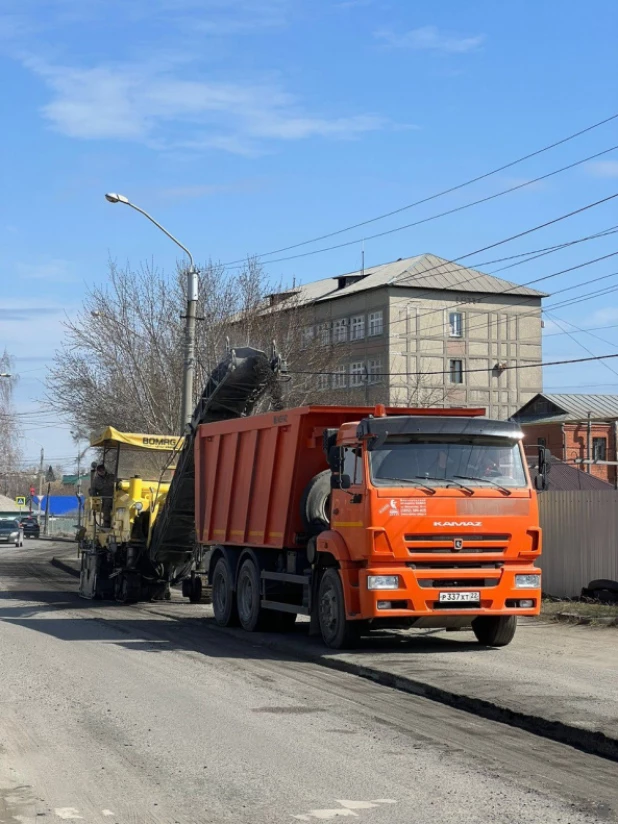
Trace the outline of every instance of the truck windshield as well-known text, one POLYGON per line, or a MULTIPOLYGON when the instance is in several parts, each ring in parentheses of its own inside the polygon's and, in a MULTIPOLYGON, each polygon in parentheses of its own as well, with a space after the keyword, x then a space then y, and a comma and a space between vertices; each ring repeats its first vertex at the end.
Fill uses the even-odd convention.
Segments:
POLYGON ((444 486, 464 478, 466 487, 497 486, 515 488, 526 487, 527 483, 518 443, 504 438, 477 436, 468 436, 460 438, 433 436, 406 436, 390 437, 382 444, 369 452, 369 459, 372 483, 377 486, 417 486, 424 484, 444 486))

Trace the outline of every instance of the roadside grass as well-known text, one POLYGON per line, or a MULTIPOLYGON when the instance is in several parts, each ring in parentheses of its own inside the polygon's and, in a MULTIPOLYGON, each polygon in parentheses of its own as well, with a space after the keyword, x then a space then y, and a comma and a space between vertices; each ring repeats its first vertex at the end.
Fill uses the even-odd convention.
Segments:
POLYGON ((558 618, 559 616, 564 620, 567 615, 576 618, 587 618, 592 624, 597 619, 618 619, 618 604, 604 604, 597 602, 589 601, 561 600, 544 598, 542 602, 541 615, 547 618, 558 618))

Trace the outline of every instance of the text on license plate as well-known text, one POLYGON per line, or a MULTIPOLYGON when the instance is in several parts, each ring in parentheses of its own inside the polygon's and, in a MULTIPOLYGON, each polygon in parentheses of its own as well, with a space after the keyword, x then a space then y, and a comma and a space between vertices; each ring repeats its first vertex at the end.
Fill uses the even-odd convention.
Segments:
POLYGON ((455 603, 470 602, 480 602, 480 592, 476 591, 472 592, 439 592, 439 602, 451 602, 455 603))

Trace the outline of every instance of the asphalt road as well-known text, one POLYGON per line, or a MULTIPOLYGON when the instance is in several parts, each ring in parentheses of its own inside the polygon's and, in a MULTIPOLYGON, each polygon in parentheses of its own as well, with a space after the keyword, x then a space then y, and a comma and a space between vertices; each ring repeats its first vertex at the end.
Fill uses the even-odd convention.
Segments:
POLYGON ((75 820, 124 824, 234 822, 253 824, 352 818, 362 824, 534 823, 618 821, 618 765, 530 734, 308 662, 282 656, 262 646, 210 629, 204 620, 196 620, 191 605, 176 607, 174 618, 153 606, 96 605, 75 597, 76 580, 49 565, 50 545, 28 541, 23 550, 0 548, 0 823, 75 820))

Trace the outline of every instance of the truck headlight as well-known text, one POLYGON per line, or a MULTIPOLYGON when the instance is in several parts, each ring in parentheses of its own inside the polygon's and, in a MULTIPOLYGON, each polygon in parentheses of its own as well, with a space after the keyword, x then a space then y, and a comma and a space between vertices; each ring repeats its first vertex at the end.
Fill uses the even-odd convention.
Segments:
POLYGON ((536 589, 541 587, 541 576, 538 574, 521 574, 515 576, 515 587, 523 589, 536 589))
POLYGON ((397 575, 369 575, 367 578, 367 586, 369 590, 394 590, 399 588, 399 579, 397 575))

